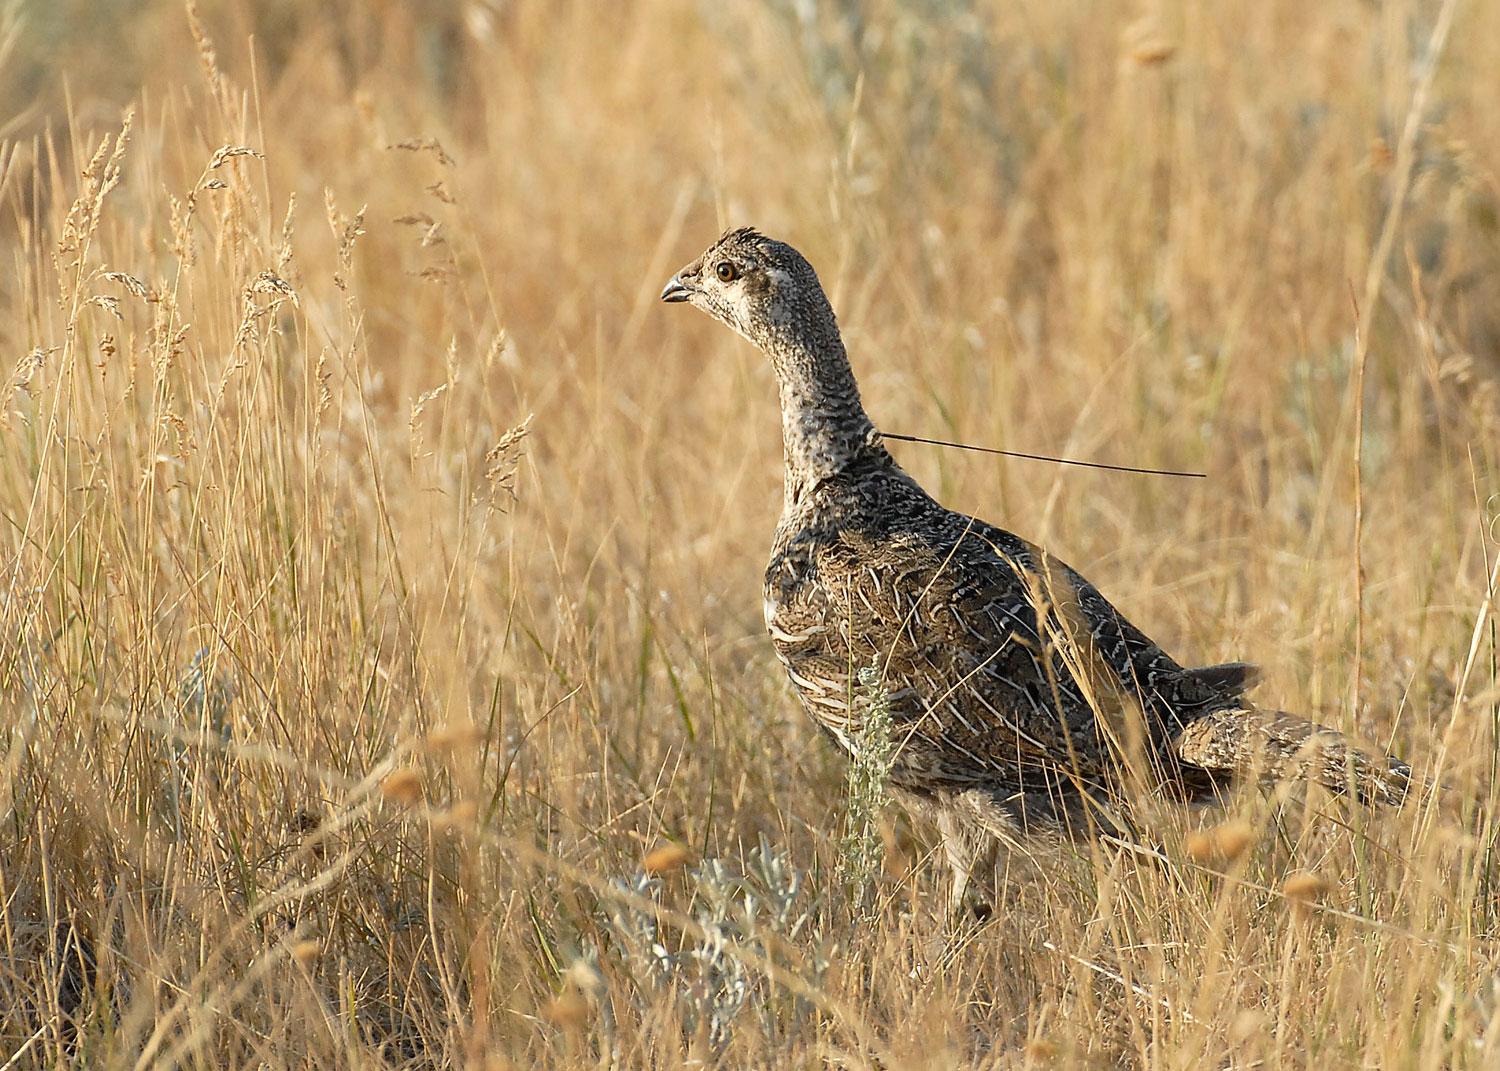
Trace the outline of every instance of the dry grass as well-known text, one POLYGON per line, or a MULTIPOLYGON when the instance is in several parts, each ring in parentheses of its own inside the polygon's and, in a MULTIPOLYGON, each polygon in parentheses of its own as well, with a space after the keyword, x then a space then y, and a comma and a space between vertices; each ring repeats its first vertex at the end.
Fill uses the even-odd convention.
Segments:
POLYGON ((1500 1044, 1496 621, 1490 593, 1500 542, 1500 4, 1461 3, 1409 159, 1411 185, 1375 306, 1362 308, 1365 391, 1357 397, 1354 302, 1404 167, 1399 140, 1435 11, 1429 3, 1118 6, 949 0, 833 4, 810 22, 790 0, 212 5, 199 26, 172 0, 11 6, 0 22, 6 125, 0 153, 0 336, 15 370, 3 393, 0 816, 0 1067, 557 1067, 1493 1067, 1500 1044), (1042 868, 1017 858, 998 919, 978 931, 950 928, 924 830, 892 829, 873 919, 837 883, 844 769, 799 713, 761 633, 758 576, 781 494, 774 389, 759 355, 702 317, 655 303, 665 277, 728 224, 749 221, 799 244, 832 289, 875 420, 892 430, 1211 473, 1206 482, 1126 477, 905 447, 899 456, 946 501, 1048 542, 1184 659, 1264 662, 1262 699, 1389 743, 1451 789, 1379 815, 1321 797, 1242 795, 1222 815, 1164 816, 1161 858, 1050 849, 1042 868), (1355 428, 1363 420, 1363 583, 1354 570, 1355 428))

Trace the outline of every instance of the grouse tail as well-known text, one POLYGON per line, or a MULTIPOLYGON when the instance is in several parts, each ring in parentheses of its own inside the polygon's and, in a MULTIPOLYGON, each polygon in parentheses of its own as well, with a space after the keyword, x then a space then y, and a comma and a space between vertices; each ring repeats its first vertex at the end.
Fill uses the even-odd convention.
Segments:
POLYGON ((1414 782, 1410 765, 1381 751, 1303 717, 1278 711, 1262 711, 1247 706, 1211 712, 1188 723, 1173 741, 1179 758, 1185 763, 1212 772, 1255 776, 1265 783, 1302 779, 1318 783, 1332 791, 1352 795, 1362 801, 1393 805, 1401 803, 1414 782))

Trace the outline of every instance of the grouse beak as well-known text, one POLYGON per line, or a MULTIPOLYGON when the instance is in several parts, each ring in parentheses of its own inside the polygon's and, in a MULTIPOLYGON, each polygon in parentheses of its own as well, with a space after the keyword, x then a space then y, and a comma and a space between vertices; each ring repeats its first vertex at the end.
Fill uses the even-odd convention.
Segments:
POLYGON ((661 294, 661 300, 665 302, 683 302, 689 300, 693 292, 689 287, 684 285, 675 274, 666 285, 661 294))

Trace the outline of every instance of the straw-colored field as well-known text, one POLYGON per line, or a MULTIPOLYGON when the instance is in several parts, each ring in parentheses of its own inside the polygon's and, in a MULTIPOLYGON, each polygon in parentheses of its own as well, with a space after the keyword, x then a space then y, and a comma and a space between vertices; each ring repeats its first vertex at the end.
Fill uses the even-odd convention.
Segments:
POLYGON ((526 1068, 1495 1067, 1500 1058, 1496 560, 1500 554, 1500 5, 1487 0, 1143 5, 987 0, 500 0, 346 3, 36 0, 0 12, 0 338, 7 377, 0 388, 0 1068, 526 1068), (1137 803, 1159 829, 1159 857, 1053 844, 1012 860, 1000 912, 985 927, 950 920, 931 831, 888 810, 886 865, 869 892, 849 880, 844 763, 803 716, 762 632, 760 576, 782 494, 775 381, 758 352, 699 314, 655 300, 667 277, 729 225, 747 222, 802 248, 832 293, 872 415, 885 430, 1119 463, 1204 470, 1207 480, 1124 475, 902 445, 897 457, 947 503, 1048 544, 1186 663, 1248 658, 1267 667, 1258 699, 1376 740, 1448 787, 1382 814, 1290 787, 1191 815, 1137 803))

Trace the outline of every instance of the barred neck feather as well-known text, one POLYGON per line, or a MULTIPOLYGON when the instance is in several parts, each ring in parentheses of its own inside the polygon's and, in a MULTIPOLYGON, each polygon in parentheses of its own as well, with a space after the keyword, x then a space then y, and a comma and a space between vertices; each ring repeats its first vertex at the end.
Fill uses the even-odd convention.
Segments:
POLYGON ((830 313, 828 333, 791 333, 767 342, 765 349, 778 376, 781 407, 787 503, 793 504, 818 483, 841 472, 860 456, 888 457, 865 410, 842 343, 830 313))

